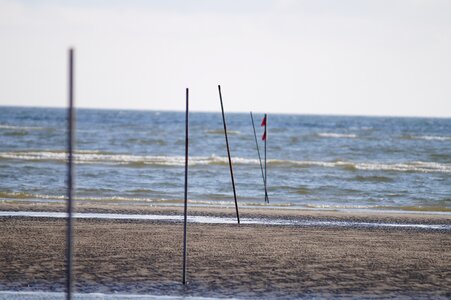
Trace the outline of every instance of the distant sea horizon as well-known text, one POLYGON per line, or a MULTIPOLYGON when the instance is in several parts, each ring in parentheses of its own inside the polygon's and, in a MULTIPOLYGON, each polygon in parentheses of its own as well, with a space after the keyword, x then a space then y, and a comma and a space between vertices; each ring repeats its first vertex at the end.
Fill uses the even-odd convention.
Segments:
MULTIPOLYGON (((327 210, 353 210, 451 213, 451 117, 359 116, 296 114, 268 114, 267 164, 269 204, 264 203, 263 182, 249 112, 226 113, 239 206, 246 207, 327 210)), ((77 112, 76 151, 76 200, 96 204, 176 206, 183 204, 184 148, 184 111, 79 108, 77 112)), ((66 111, 62 108, 11 106, 0 106, 0 201, 35 203, 63 203, 65 198, 66 146, 66 111)), ((188 196, 191 205, 228 207, 233 205, 233 196, 220 112, 192 112, 190 114, 190 163, 188 196)), ((263 150, 261 113, 254 113, 259 147, 263 150)))
MULTIPOLYGON (((317 113, 301 112, 303 113, 289 112, 253 111, 253 113, 281 115, 317 116, 346 117, 391 118, 430 118, 447 119, 451 118, 451 115, 447 116, 443 115, 436 115, 432 116, 428 115, 400 115, 392 114, 394 115, 376 114, 345 114, 337 113, 338 114, 331 113, 317 113)), ((75 110, 110 110, 114 111, 121 110, 125 111, 170 112, 186 112, 182 109, 177 110, 173 109, 144 108, 132 108, 110 107, 89 107, 77 106, 75 110)), ((0 107, 21 108, 51 109, 67 109, 67 106, 45 106, 23 105, 16 105, 0 104, 0 107)), ((190 110, 190 113, 216 113, 220 112, 218 105, 218 110, 190 110)), ((225 113, 244 114, 249 114, 250 111, 241 111, 229 110, 225 113)))

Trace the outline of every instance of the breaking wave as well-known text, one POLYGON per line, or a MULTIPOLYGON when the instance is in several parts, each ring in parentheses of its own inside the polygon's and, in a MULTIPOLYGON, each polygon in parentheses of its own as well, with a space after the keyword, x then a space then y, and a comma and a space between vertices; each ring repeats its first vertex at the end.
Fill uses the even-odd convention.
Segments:
MULTIPOLYGON (((204 132, 208 134, 219 135, 224 135, 224 130, 208 130, 204 132)), ((242 133, 239 131, 227 130, 227 134, 230 135, 239 135, 242 133)))
POLYGON ((412 140, 421 140, 438 141, 451 141, 451 136, 435 136, 427 135, 419 136, 407 135, 402 137, 403 139, 412 140))
POLYGON ((451 141, 451 136, 420 136, 416 138, 420 139, 429 140, 448 141, 451 141))
POLYGON ((67 198, 65 196, 57 195, 52 195, 34 194, 23 192, 4 192, 0 191, 0 199, 35 199, 56 200, 63 200, 67 198))
POLYGON ((378 210, 385 211, 408 212, 434 212, 451 213, 451 208, 447 207, 433 206, 404 206, 382 205, 346 205, 324 204, 306 204, 305 206, 306 208, 323 210, 373 210, 371 211, 378 210))
POLYGON ((0 129, 15 130, 43 130, 48 128, 41 127, 25 126, 18 126, 12 125, 0 124, 0 129))
MULTIPOLYGON (((184 166, 185 158, 182 156, 157 156, 139 155, 117 154, 94 151, 77 151, 74 155, 75 162, 81 164, 123 164, 127 165, 130 164, 135 166, 140 165, 184 166)), ((28 151, 24 152, 0 152, 0 159, 11 159, 35 161, 45 161, 66 162, 67 157, 67 153, 63 151, 28 151)), ((226 157, 213 156, 206 157, 190 157, 189 160, 190 165, 221 165, 229 163, 226 157)), ((238 158, 233 158, 234 164, 257 164, 258 160, 254 159, 238 158)))
MULTIPOLYGON (((268 204, 250 199, 244 201, 240 201, 240 207, 246 208, 267 208, 271 209, 276 208, 295 209, 318 210, 347 210, 393 211, 396 212, 422 213, 426 212, 431 213, 443 213, 447 214, 451 213, 451 208, 446 206, 432 205, 376 205, 354 204, 332 204, 304 203, 282 202, 274 202, 268 204)), ((169 199, 142 197, 112 196, 77 196, 73 199, 80 202, 95 204, 119 204, 134 205, 181 206, 185 203, 183 199, 169 199)), ((14 202, 19 201, 31 201, 34 203, 64 203, 67 198, 62 195, 54 195, 36 194, 20 192, 0 192, 0 201, 14 202)), ((187 202, 195 206, 232 207, 234 204, 233 200, 211 200, 191 199, 187 202)))
POLYGON ((318 133, 316 134, 320 137, 329 138, 355 138, 358 136, 355 134, 350 134, 332 133, 318 133))
MULTIPOLYGON (((269 159, 267 164, 274 167, 287 168, 307 168, 311 167, 338 168, 351 171, 359 170, 378 171, 413 172, 420 172, 427 173, 432 172, 451 173, 451 163, 424 162, 422 161, 391 163, 367 162, 335 161, 312 161, 269 159)), ((79 164, 98 164, 121 165, 129 165, 134 167, 145 166, 183 166, 186 159, 182 156, 161 156, 139 155, 117 154, 95 151, 77 151, 74 155, 75 162, 79 164)), ((8 159, 34 161, 45 161, 65 163, 67 158, 66 152, 62 151, 21 151, 17 152, 0 152, 0 159, 8 159)), ((189 158, 189 163, 191 166, 214 165, 227 165, 228 161, 227 157, 213 156, 198 156, 189 158)), ((259 161, 255 159, 236 157, 232 159, 234 164, 239 165, 258 165, 259 161)))
MULTIPOLYGON (((176 206, 184 204, 184 199, 171 199, 143 197, 123 196, 80 196, 76 195, 73 199, 77 201, 92 203, 116 204, 124 203, 137 204, 174 205, 176 206)), ((0 200, 13 201, 15 200, 20 201, 31 200, 34 202, 49 202, 62 203, 66 201, 67 197, 63 195, 55 195, 37 194, 22 192, 0 192, 0 200)), ((212 200, 190 199, 189 198, 188 203, 199 206, 233 206, 234 204, 233 200, 212 200)), ((247 201, 240 201, 240 206, 246 207, 249 206, 269 206, 266 204, 257 202, 247 201)), ((272 203, 271 206, 278 207, 289 207, 294 205, 290 203, 272 203)), ((245 197, 240 197, 241 200, 245 197)))
POLYGON ((268 162, 275 164, 285 164, 300 167, 313 167, 340 168, 348 170, 388 171, 407 172, 432 172, 451 173, 451 164, 431 162, 421 162, 389 163, 375 163, 340 161, 327 162, 321 161, 298 161, 290 160, 286 161, 282 160, 271 160, 268 162))

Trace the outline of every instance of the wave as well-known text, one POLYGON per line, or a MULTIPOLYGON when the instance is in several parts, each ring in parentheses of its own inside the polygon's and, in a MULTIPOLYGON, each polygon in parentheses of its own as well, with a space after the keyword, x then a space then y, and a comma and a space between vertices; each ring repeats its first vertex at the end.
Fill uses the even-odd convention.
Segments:
MULTIPOLYGON (((365 162, 337 161, 309 161, 269 159, 267 165, 282 168, 306 168, 313 167, 336 168, 352 171, 360 170, 375 171, 418 172, 431 173, 429 172, 451 173, 451 163, 424 162, 420 161, 413 162, 391 163, 365 162)), ((122 165, 130 165, 135 167, 144 166, 184 166, 185 160, 184 156, 159 156, 116 154, 104 152, 84 150, 75 152, 74 157, 75 162, 79 164, 99 164, 122 165)), ((67 153, 63 151, 21 151, 17 152, 0 152, 0 159, 7 159, 37 161, 49 161, 65 163, 67 158, 67 153)), ((191 166, 214 165, 227 165, 228 161, 227 157, 213 156, 198 156, 189 158, 189 163, 191 166)), ((236 157, 232 159, 234 164, 239 165, 258 165, 259 161, 255 159, 236 157)))
POLYGON ((63 200, 67 198, 65 196, 57 195, 52 195, 32 194, 24 192, 4 192, 0 191, 0 199, 36 199, 57 200, 63 200))
MULTIPOLYGON (((208 130, 204 132, 208 134, 219 135, 224 135, 224 130, 208 130)), ((239 131, 227 130, 227 134, 230 135, 239 135, 242 133, 239 131)))
POLYGON ((44 130, 49 128, 40 127, 26 126, 18 126, 12 125, 0 124, 0 129, 15 130, 44 130))
POLYGON ((15 137, 24 136, 28 135, 28 132, 23 130, 16 130, 12 131, 8 131, 3 134, 4 136, 8 136, 15 137))
POLYGON ((286 160, 288 161, 280 160, 269 160, 269 164, 290 165, 300 167, 313 167, 340 168, 352 171, 355 170, 384 171, 411 172, 423 172, 427 173, 432 172, 451 173, 451 164, 431 162, 422 162, 420 161, 416 162, 394 163, 373 163, 341 161, 326 162, 322 161, 302 161, 286 160))
POLYGON ((307 195, 312 194, 312 190, 308 188, 304 187, 299 187, 294 190, 295 193, 302 195, 307 195))
MULTIPOLYGON (((135 166, 142 165, 182 166, 185 164, 185 156, 156 156, 138 155, 116 154, 86 150, 84 151, 77 151, 74 155, 74 159, 76 163, 85 164, 131 164, 135 166)), ((66 162, 67 158, 67 153, 64 151, 21 151, 17 152, 0 152, 0 159, 12 159, 36 161, 47 161, 66 162)), ((228 159, 225 157, 213 156, 215 155, 207 157, 190 157, 189 160, 190 165, 223 165, 228 164, 228 159)), ((257 164, 259 160, 236 157, 232 160, 236 164, 257 164)))
POLYGON ((355 165, 356 169, 363 170, 397 171, 402 172, 423 172, 425 173, 434 172, 451 173, 451 164, 442 164, 434 162, 426 162, 416 161, 418 162, 396 163, 390 164, 368 163, 358 163, 355 165))
POLYGON ((325 132, 327 133, 318 133, 316 134, 320 137, 329 138, 355 138, 358 136, 355 134, 349 134, 333 133, 329 133, 325 132))
POLYGON ((421 212, 434 212, 451 213, 451 207, 433 206, 395 206, 373 205, 345 205, 323 204, 306 204, 305 207, 311 209, 334 210, 379 210, 388 211, 421 212))
MULTIPOLYGON (((373 210, 394 211, 417 212, 434 212, 451 213, 451 207, 445 203, 441 204, 439 203, 420 205, 416 206, 412 205, 380 205, 358 204, 336 204, 304 203, 282 202, 274 201, 270 204, 263 203, 262 201, 253 201, 251 198, 240 202, 240 207, 282 208, 299 209, 328 210, 373 210)), ((135 205, 145 204, 148 205, 169 205, 180 206, 184 204, 184 199, 169 199, 159 198, 120 196, 75 196, 74 200, 82 202, 93 203, 135 205)), ((35 194, 24 192, 10 192, 0 191, 0 201, 19 201, 48 202, 64 203, 68 197, 62 195, 57 195, 35 194)), ((230 206, 234 206, 233 200, 212 200, 190 199, 188 201, 191 205, 198 206, 215 206, 219 207, 230 206)))
POLYGON ((384 176, 362 176, 360 175, 353 178, 354 180, 364 182, 393 182, 394 180, 394 179, 384 176))
POLYGON ((416 138, 420 139, 429 140, 448 141, 451 141, 451 136, 420 136, 416 138))
POLYGON ((166 145, 166 141, 162 139, 152 139, 134 138, 130 138, 126 140, 126 143, 144 145, 160 145, 162 146, 166 145))
POLYGON ((412 140, 421 140, 438 141, 451 141, 451 136, 435 136, 425 135, 421 136, 405 135, 407 136, 402 136, 403 139, 412 140))
MULTIPOLYGON (((73 199, 77 201, 85 202, 104 203, 118 203, 143 204, 141 203, 160 205, 184 205, 184 199, 171 199, 127 196, 80 196, 76 195, 73 199)), ((60 195, 35 194, 24 192, 4 192, 0 191, 0 200, 32 200, 38 202, 65 202, 68 196, 60 195)), ((233 200, 201 200, 189 199, 188 202, 193 205, 206 206, 233 206, 234 204, 233 200)), ((266 204, 239 201, 241 206, 266 206, 266 204)), ((292 206, 294 204, 286 203, 276 203, 271 206, 284 207, 292 206)), ((97 195, 100 193, 97 190, 97 195)))
MULTIPOLYGON (((134 164, 139 163, 153 165, 166 165, 183 166, 185 162, 185 158, 182 156, 156 156, 136 155, 116 154, 97 151, 81 150, 77 150, 74 156, 76 163, 113 164, 134 164)), ((67 158, 67 153, 64 151, 55 151, 49 150, 47 151, 29 151, 7 152, 0 152, 0 159, 11 159, 37 161, 49 161, 66 162, 67 158)), ((208 157, 190 157, 189 160, 190 164, 197 165, 212 165, 216 164, 220 165, 229 163, 227 157, 221 157, 213 155, 208 157)), ((240 158, 238 157, 233 159, 234 164, 255 164, 260 163, 255 159, 240 158)), ((269 160, 274 163, 283 162, 278 160, 269 160)))
MULTIPOLYGON (((182 203, 184 200, 177 200, 155 199, 135 197, 111 196, 85 196, 83 197, 79 196, 75 196, 74 200, 80 201, 97 202, 154 202, 182 203)), ((65 201, 68 196, 60 195, 35 194, 24 192, 0 192, 0 199, 23 200, 43 200, 47 201, 51 200, 58 201, 65 201)))

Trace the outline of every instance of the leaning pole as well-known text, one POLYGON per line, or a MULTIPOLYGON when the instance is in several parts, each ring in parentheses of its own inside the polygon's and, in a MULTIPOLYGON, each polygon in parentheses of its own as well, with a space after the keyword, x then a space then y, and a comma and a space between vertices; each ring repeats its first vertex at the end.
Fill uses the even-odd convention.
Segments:
POLYGON ((267 138, 268 140, 267 127, 268 121, 267 114, 265 114, 264 118, 265 122, 264 137, 264 177, 265 195, 265 199, 266 203, 269 203, 269 200, 267 190, 267 138))
POLYGON ((238 206, 236 194, 235 184, 234 179, 233 170, 230 152, 229 144, 228 142, 227 129, 224 111, 222 98, 221 87, 222 86, 218 85, 218 89, 219 93, 220 101, 221 106, 223 123, 224 127, 224 131, 226 143, 228 157, 230 170, 232 184, 234 196, 237 220, 238 224, 240 224, 240 222, 238 206))
POLYGON ((261 172, 263 182, 265 193, 265 202, 267 202, 267 194, 266 189, 265 176, 263 168, 262 163, 259 146, 258 143, 255 127, 255 125, 252 112, 250 112, 251 119, 253 128, 255 142, 256 144, 257 153, 258 155, 261 172))

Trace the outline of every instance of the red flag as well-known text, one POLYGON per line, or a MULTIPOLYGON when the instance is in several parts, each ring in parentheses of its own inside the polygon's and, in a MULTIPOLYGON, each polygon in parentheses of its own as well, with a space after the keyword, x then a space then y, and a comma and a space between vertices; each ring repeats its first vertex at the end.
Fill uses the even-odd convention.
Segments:
POLYGON ((261 126, 266 126, 266 114, 262 121, 261 126))
POLYGON ((266 129, 262 137, 263 142, 264 141, 266 140, 266 129))

